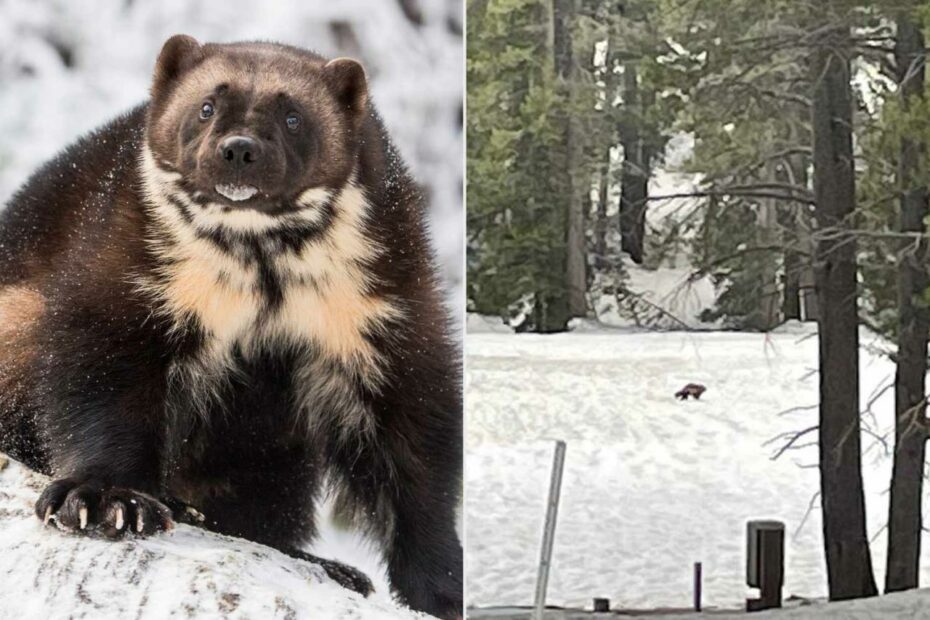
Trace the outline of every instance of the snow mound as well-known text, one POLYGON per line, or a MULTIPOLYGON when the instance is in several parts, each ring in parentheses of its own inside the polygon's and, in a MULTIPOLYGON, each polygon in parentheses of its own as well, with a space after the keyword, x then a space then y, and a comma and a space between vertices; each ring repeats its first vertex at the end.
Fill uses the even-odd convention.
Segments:
POLYGON ((475 313, 468 313, 466 320, 466 329, 467 333, 513 333, 513 329, 505 323, 501 317, 488 316, 475 313))
POLYGON ((42 526, 31 510, 47 479, 0 454, 0 618, 128 618, 153 619, 170 617, 205 618, 228 617, 245 618, 330 619, 343 618, 388 619, 427 618, 382 599, 367 599, 338 585, 317 565, 298 560, 261 545, 179 524, 172 532, 145 539, 131 539, 115 542, 89 537, 76 537, 42 526))

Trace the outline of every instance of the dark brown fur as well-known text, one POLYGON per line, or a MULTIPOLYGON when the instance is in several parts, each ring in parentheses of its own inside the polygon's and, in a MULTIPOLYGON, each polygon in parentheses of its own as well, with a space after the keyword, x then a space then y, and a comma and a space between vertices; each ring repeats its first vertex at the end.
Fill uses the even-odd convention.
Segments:
POLYGON ((698 401, 707 388, 701 384, 689 383, 676 393, 675 397, 680 400, 686 400, 691 397, 698 401))
MULTIPOLYGON (((461 483, 461 418, 460 353, 451 342, 416 189, 368 100, 363 71, 351 60, 330 61, 300 49, 263 43, 202 46, 186 36, 166 42, 156 69, 150 102, 84 138, 37 172, 0 215, 0 320, 15 295, 31 303, 16 309, 18 328, 0 330, 0 449, 57 478, 35 507, 39 516, 79 530, 83 519, 109 536, 121 536, 138 521, 143 534, 170 527, 169 513, 182 505, 156 498, 177 497, 205 514, 207 527, 291 551, 314 536, 314 507, 324 471, 332 476, 341 501, 382 544, 393 591, 410 607, 448 618, 462 614, 462 556, 454 525, 461 483), (206 389, 193 386, 216 335, 195 311, 163 301, 188 235, 255 280, 237 294, 235 275, 219 269, 210 285, 222 293, 247 295, 259 308, 252 330, 297 316, 288 295, 299 286, 309 299, 324 299, 335 283, 355 291, 345 299, 361 308, 387 308, 381 317, 360 323, 360 341, 349 327, 337 343, 374 356, 377 365, 336 356, 316 340, 283 336, 230 346, 228 370, 206 389), (294 260, 312 243, 331 243, 328 261, 356 237, 334 237, 353 172, 370 208, 358 234, 380 252, 351 265, 363 278, 302 275, 280 269, 278 260, 294 260), (177 225, 158 220, 140 163, 147 144, 164 173, 177 173, 190 201, 159 205, 176 210, 177 225), (287 225, 259 231, 193 225, 210 205, 222 207, 217 213, 295 219, 287 225), (261 144, 262 159, 235 171, 223 166, 221 141, 242 132, 261 144), (261 192, 247 205, 223 198, 212 187, 226 182, 256 185, 261 192), (303 220, 302 191, 323 188, 334 196, 317 206, 319 217, 303 220), (306 133, 286 133, 278 121, 296 109, 306 133), (202 100, 213 97, 217 116, 197 120, 202 100), (117 529, 117 513, 131 525, 117 529)), ((342 583, 365 591, 364 577, 337 563, 323 563, 342 583)))

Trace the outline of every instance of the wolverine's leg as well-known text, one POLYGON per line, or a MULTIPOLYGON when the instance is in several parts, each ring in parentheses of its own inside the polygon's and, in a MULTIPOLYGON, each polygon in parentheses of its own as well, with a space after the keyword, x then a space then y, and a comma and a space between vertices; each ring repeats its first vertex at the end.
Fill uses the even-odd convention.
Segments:
POLYGON ((34 363, 37 352, 37 343, 35 337, 36 325, 44 314, 45 300, 37 291, 25 286, 0 286, 0 451, 22 462, 34 470, 48 474, 48 454, 39 432, 38 423, 39 410, 35 395, 35 372, 34 363))
POLYGON ((412 608, 443 618, 462 618, 462 549, 455 528, 455 516, 459 502, 461 482, 461 412, 450 389, 449 398, 420 398, 417 392, 411 390, 412 399, 391 399, 391 392, 372 406, 377 431, 369 435, 347 439, 345 434, 332 432, 328 457, 359 509, 382 537, 392 589, 402 601, 412 608))
MULTIPOLYGON (((229 461, 219 456, 223 475, 214 479, 219 483, 215 492, 203 498, 197 507, 204 514, 204 525, 213 531, 246 539, 273 547, 293 557, 319 564, 338 584, 367 596, 374 590, 370 579, 358 570, 342 563, 313 556, 301 550, 300 546, 315 536, 315 501, 318 490, 318 461, 303 444, 285 445, 265 436, 261 442, 255 442, 250 450, 243 450, 238 455, 228 454, 229 461)), ((210 460, 214 465, 222 447, 217 446, 210 460)), ((209 477, 210 465, 205 472, 209 477)))
POLYGON ((67 530, 82 531, 98 525, 109 536, 119 536, 128 531, 146 534, 171 527, 171 513, 160 501, 165 421, 165 353, 152 323, 143 314, 135 315, 125 305, 118 313, 105 307, 83 307, 78 303, 61 303, 48 313, 37 331, 39 348, 36 364, 36 391, 42 412, 41 427, 48 439, 52 473, 56 479, 41 495, 36 506, 37 516, 47 522, 53 519, 67 530))

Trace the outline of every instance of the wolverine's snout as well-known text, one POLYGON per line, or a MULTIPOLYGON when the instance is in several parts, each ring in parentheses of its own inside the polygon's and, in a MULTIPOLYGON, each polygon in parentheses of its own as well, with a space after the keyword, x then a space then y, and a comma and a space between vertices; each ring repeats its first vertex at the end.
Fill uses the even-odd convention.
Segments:
POLYGON ((226 166, 238 171, 246 168, 260 159, 262 154, 262 148, 260 143, 256 140, 250 137, 241 135, 233 135, 222 140, 219 144, 217 149, 218 155, 224 161, 226 166))

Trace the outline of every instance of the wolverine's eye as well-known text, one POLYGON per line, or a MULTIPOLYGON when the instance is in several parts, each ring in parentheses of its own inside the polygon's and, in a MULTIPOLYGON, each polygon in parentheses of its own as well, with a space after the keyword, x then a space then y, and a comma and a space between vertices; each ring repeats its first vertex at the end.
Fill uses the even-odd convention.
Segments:
POLYGON ((210 102, 206 102, 202 104, 200 112, 200 119, 205 120, 210 117, 214 114, 214 106, 210 102))
POLYGON ((300 118, 298 114, 294 113, 290 113, 286 118, 286 124, 288 129, 293 132, 299 128, 300 124, 300 118))

